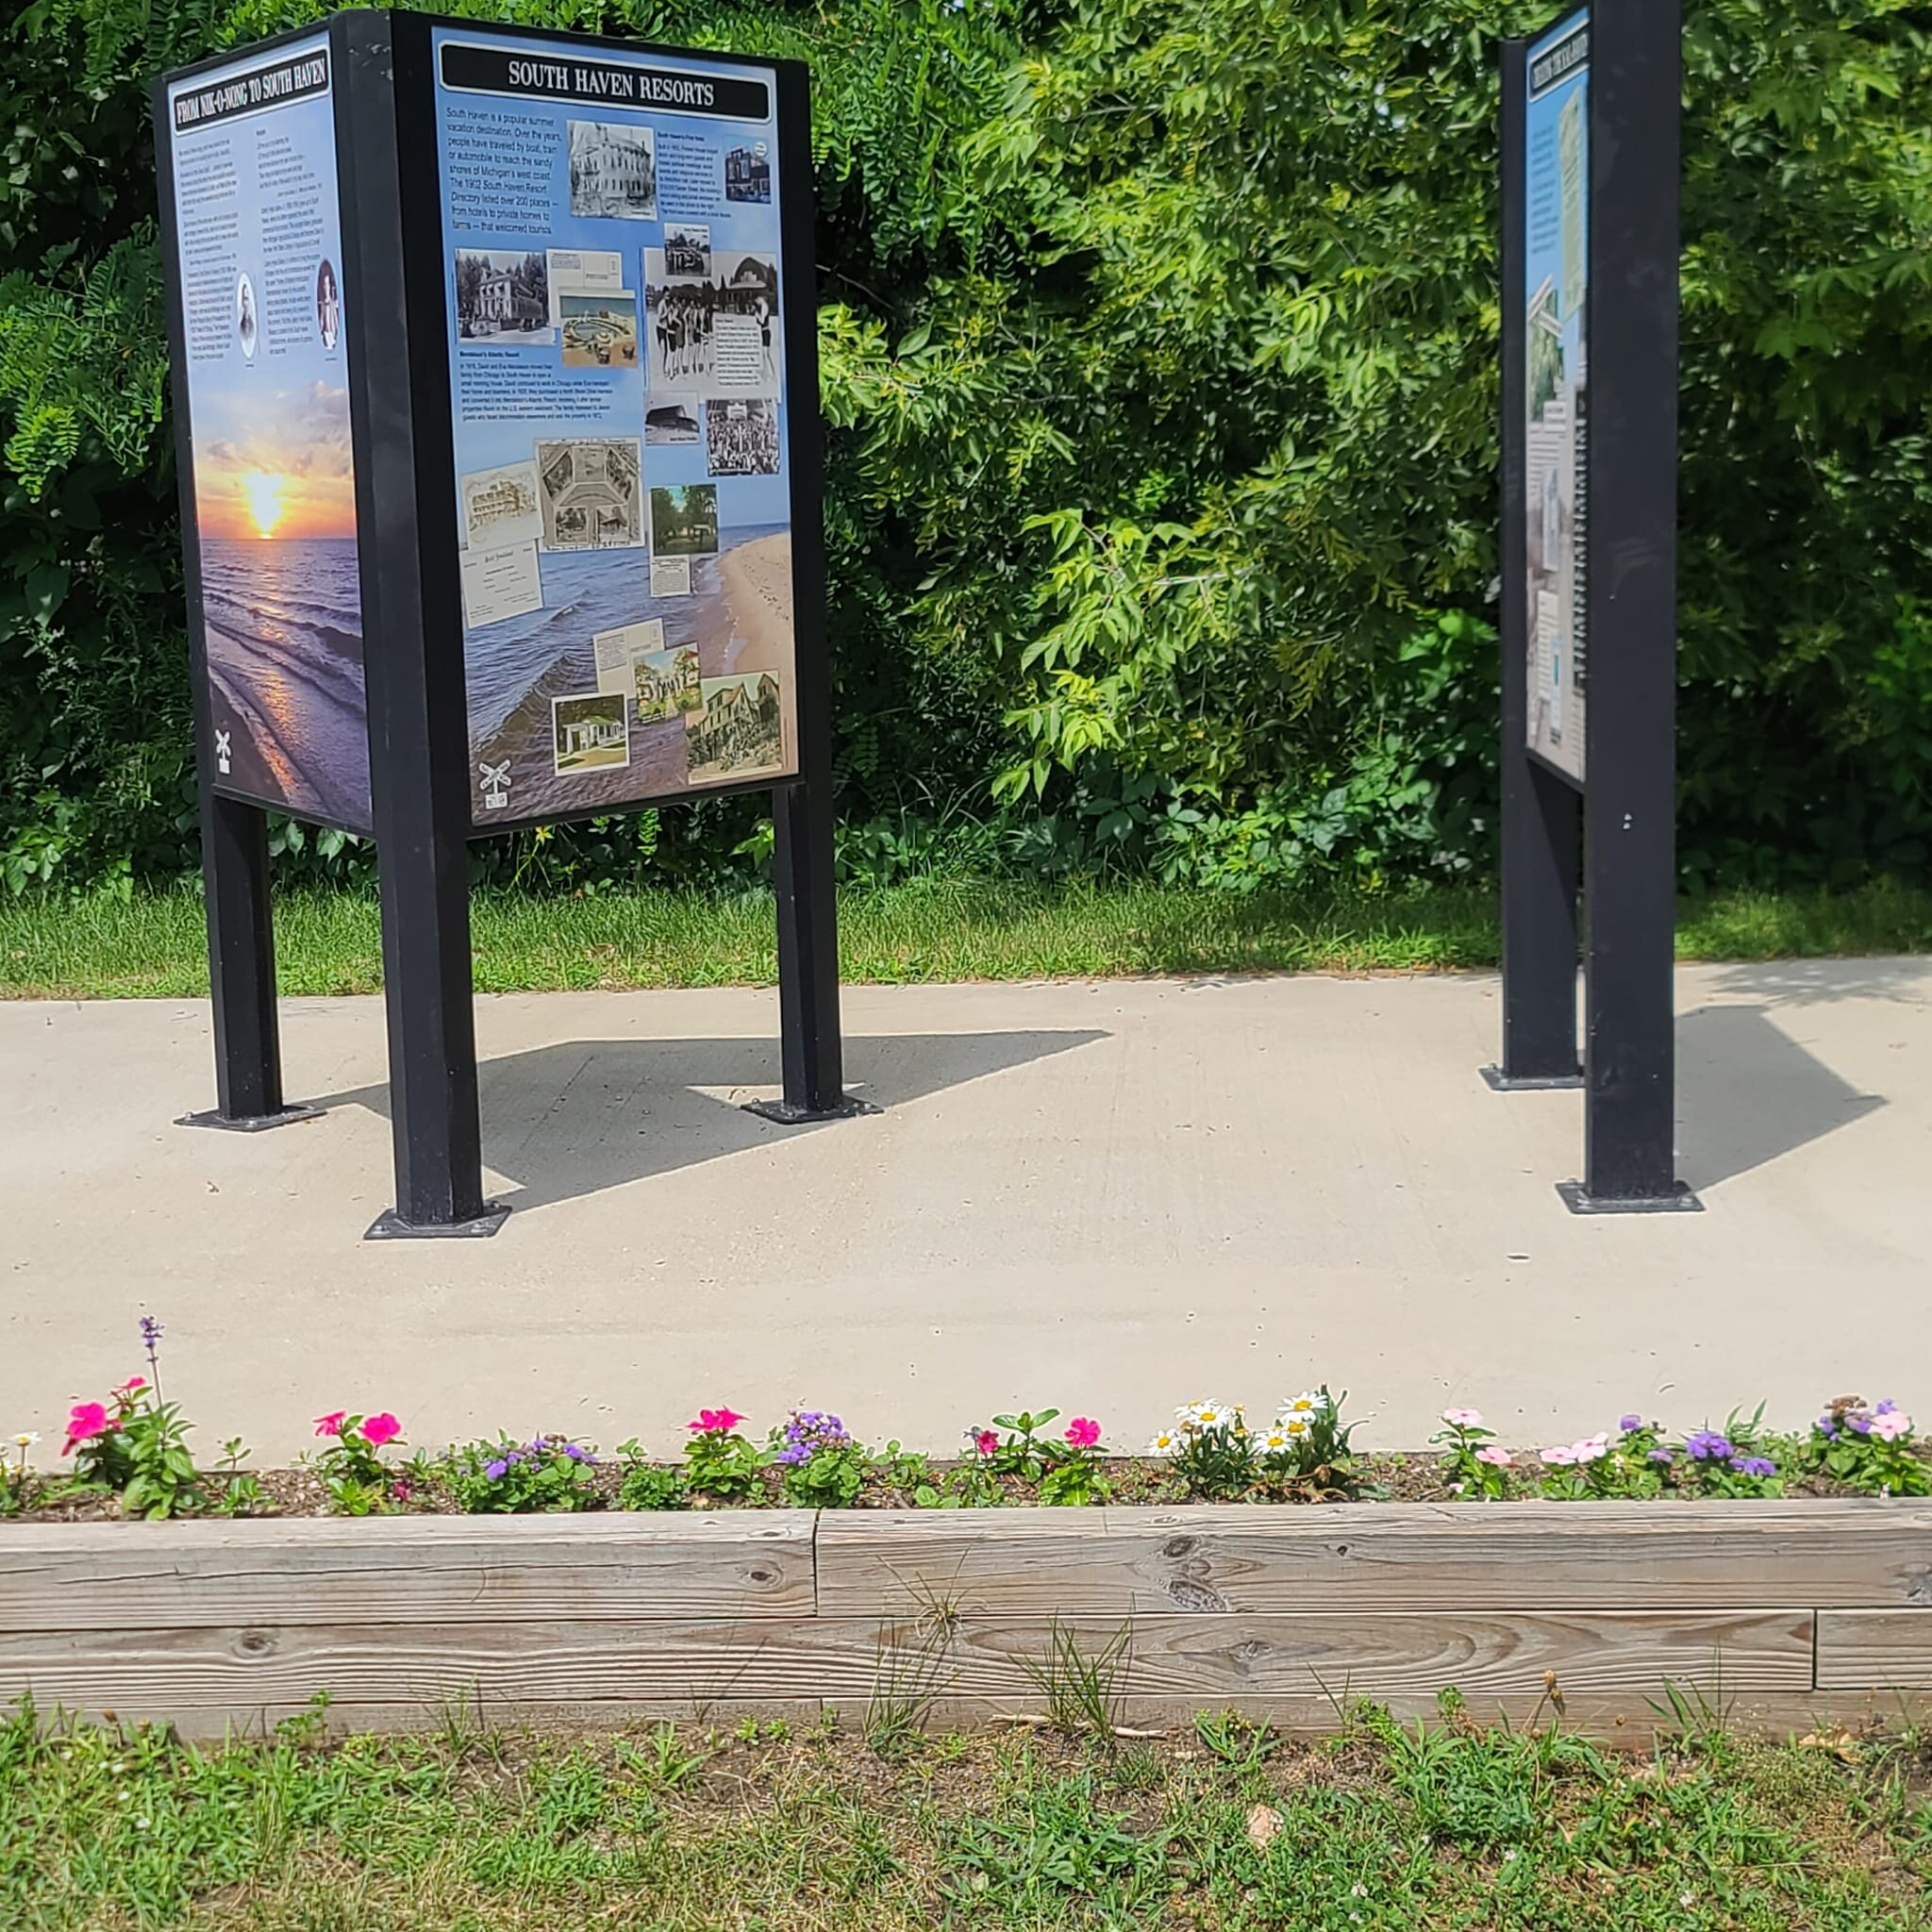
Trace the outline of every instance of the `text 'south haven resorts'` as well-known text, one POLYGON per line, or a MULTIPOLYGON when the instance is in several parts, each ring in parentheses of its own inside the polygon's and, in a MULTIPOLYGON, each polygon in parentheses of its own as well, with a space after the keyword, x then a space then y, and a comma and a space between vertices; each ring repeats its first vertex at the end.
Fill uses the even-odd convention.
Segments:
POLYGON ((767 69, 710 65, 699 57, 564 53, 520 36, 443 27, 433 41, 451 346, 474 817, 479 824, 562 815, 796 772, 795 657, 780 295, 775 76, 767 69))
POLYGON ((329 46, 319 37, 173 83, 167 93, 185 354, 180 374, 192 448, 192 491, 214 784, 230 794, 359 831, 370 826, 370 779, 329 46))
POLYGON ((1526 581, 1519 591, 1526 600, 1528 748, 1579 783, 1585 778, 1587 482, 1588 393, 1587 375, 1589 15, 1568 18, 1527 49, 1524 178, 1525 429, 1526 581))

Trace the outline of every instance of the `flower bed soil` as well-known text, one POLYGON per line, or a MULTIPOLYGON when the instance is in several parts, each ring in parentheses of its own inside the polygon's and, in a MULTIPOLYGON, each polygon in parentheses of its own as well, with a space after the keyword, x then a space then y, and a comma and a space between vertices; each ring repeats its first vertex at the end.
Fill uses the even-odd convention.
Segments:
MULTIPOLYGON (((1197 1505, 1216 1500, 1281 1507, 1316 1507, 1344 1502, 1381 1503, 1479 1504, 1483 1499, 1459 1493, 1444 1474, 1445 1458, 1425 1453, 1366 1453, 1354 1458, 1351 1493, 1287 1484, 1259 1486, 1239 1499, 1210 1499, 1188 1492, 1166 1462, 1145 1457, 1107 1458, 1102 1467, 1108 1492, 1104 1502, 1079 1507, 1197 1505)), ((236 1514, 270 1518, 326 1517, 334 1513, 328 1491, 315 1470, 300 1468, 256 1472, 261 1503, 236 1514)), ((29 1494, 23 1508, 11 1515, 0 1514, 0 1537, 11 1523, 108 1523, 122 1518, 119 1497, 100 1494, 63 1497, 50 1485, 29 1494)), ((781 1469, 759 1470, 755 1493, 740 1500, 693 1495, 691 1507, 706 1511, 791 1508, 783 1492, 781 1469)), ((394 1503, 386 1513, 402 1516, 446 1516, 465 1513, 446 1484, 434 1476, 413 1483, 408 1499, 394 1503)), ((848 1507, 859 1510, 909 1510, 916 1507, 913 1494, 874 1472, 848 1507)), ((591 1510, 616 1510, 623 1472, 619 1463, 606 1460, 591 1473, 579 1505, 591 1510)), ((1783 1494, 1793 1499, 1856 1498, 1860 1491, 1823 1474, 1807 1474, 1787 1480, 1783 1494)), ((1015 1477, 994 1478, 1005 1507, 1024 1507, 1039 1502, 1038 1486, 1015 1477)), ((1653 1500, 1665 1505, 1707 1499, 1668 1490, 1653 1500)), ((959 1464, 934 1463, 933 1474, 942 1477, 959 1464)), ((1519 1462, 1528 1463, 1532 1452, 1520 1452, 1519 1462)), ((1508 1501, 1533 1500, 1526 1492, 1508 1501)))

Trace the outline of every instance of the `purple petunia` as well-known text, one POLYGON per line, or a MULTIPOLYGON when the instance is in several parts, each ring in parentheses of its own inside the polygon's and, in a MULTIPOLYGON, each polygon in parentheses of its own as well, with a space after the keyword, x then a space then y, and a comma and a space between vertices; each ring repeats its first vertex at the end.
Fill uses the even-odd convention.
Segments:
POLYGON ((509 1465, 506 1458, 498 1458, 485 1465, 484 1474, 487 1479, 492 1481, 500 1480, 507 1473, 509 1465))
POLYGON ((1667 1449, 1659 1447, 1649 1450, 1647 1458, 1650 1462, 1669 1466, 1673 1461, 1672 1453, 1667 1449))
POLYGON ((1636 1433, 1643 1427, 1643 1418, 1639 1414, 1633 1412, 1624 1415, 1620 1419, 1619 1427, 1621 1432, 1626 1435, 1636 1433))
POLYGON ((1734 1445, 1723 1434, 1706 1429, 1700 1429, 1688 1436, 1684 1444, 1686 1452, 1692 1459, 1702 1461, 1728 1461, 1736 1452, 1734 1445))
POLYGON ((1730 1467, 1738 1474, 1757 1477, 1769 1477, 1775 1474, 1775 1465, 1771 1459, 1757 1456, 1740 1456, 1731 1459, 1730 1467))

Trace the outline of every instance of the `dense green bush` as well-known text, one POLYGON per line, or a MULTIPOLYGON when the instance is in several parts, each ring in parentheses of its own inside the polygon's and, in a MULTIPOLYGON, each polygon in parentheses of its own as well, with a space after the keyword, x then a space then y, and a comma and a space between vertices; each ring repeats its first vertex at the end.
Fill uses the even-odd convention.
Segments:
MULTIPOLYGON (((1116 864, 1232 886, 1332 872, 1374 882, 1490 863, 1494 793, 1494 37, 1551 12, 1501 0, 830 0, 814 10, 775 0, 474 0, 450 10, 807 56, 814 68, 840 768, 849 868, 880 878, 941 863, 1063 872, 1116 864)), ((1924 874, 1932 838, 1931 149, 1918 107, 1932 86, 1926 9, 1884 0, 1690 0, 1687 31, 1682 543, 1684 859, 1689 880, 1924 874)), ((0 862, 9 882, 165 874, 192 859, 173 485, 164 434, 144 80, 158 67, 316 16, 318 0, 40 0, 20 16, 0 71, 0 427, 8 436, 0 515, 0 862)), ((548 886, 751 867, 767 848, 752 805, 715 802, 478 847, 479 870, 548 886)), ((291 858, 338 874, 367 856, 284 828, 291 858)))

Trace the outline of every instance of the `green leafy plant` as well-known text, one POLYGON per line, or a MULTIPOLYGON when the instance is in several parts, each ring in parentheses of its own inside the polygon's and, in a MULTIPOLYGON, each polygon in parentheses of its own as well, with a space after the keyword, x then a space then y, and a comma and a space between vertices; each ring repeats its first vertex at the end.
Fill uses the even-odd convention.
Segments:
POLYGON ((1041 1435, 1061 1413, 1057 1407, 1037 1412, 1025 1411, 993 1416, 991 1427, 974 1423, 965 1433, 978 1461, 993 1475, 1014 1477, 1029 1483, 1039 1483, 1057 1459, 1056 1446, 1041 1435))
POLYGON ((494 1441, 479 1441, 452 1451, 441 1472, 452 1497, 465 1513, 573 1512, 591 1507, 596 1500, 593 1484, 594 1454, 564 1436, 541 1434, 523 1443, 505 1434, 494 1441))
POLYGON ((1778 1466, 1768 1451, 1776 1445, 1768 1439, 1762 1424, 1763 1407, 1761 1403, 1748 1419, 1734 1410, 1720 1430, 1705 1427, 1688 1433, 1679 1446, 1670 1451, 1674 1482, 1699 1494, 1727 1498, 1769 1497, 1783 1493, 1778 1466))
POLYGON ((1261 1472, 1256 1442, 1240 1405, 1203 1401, 1184 1404, 1176 1411, 1176 1427, 1158 1432, 1147 1448, 1149 1455, 1171 1457, 1174 1476, 1188 1494, 1210 1500, 1235 1500, 1248 1493, 1261 1472))
POLYGON ((1840 1482, 1878 1494, 1917 1497, 1932 1494, 1932 1462, 1921 1452, 1914 1439, 1912 1421, 1889 1398, 1869 1407, 1860 1396, 1840 1396, 1830 1402, 1813 1425, 1807 1446, 1810 1464, 1840 1482))
MULTIPOLYGON (((160 1520, 209 1507, 209 1479, 197 1471, 186 1440, 190 1427, 177 1405, 162 1399, 158 1349, 164 1327, 157 1318, 143 1315, 139 1324, 150 1374, 134 1376, 112 1391, 105 1402, 75 1403, 71 1409, 61 1454, 75 1457, 75 1487, 117 1494, 124 1514, 160 1520)), ((246 1451, 231 1441, 227 1450, 231 1474, 246 1451)))
POLYGON ((385 1412, 367 1415, 337 1411, 315 1419, 315 1434, 329 1441, 316 1459, 316 1468, 329 1494, 332 1510, 342 1515, 359 1516, 392 1511, 408 1495, 408 1487, 383 1459, 384 1448, 402 1445, 402 1427, 395 1415, 385 1412))
POLYGON ((1039 1481, 1040 1501, 1047 1506, 1082 1507, 1105 1501, 1110 1491, 1102 1465, 1107 1453, 1101 1443, 1101 1425, 1091 1418, 1076 1417, 1069 1424, 1059 1441, 1050 1445, 1051 1460, 1039 1481))
POLYGON ((724 1502, 747 1500, 758 1488, 766 1457, 736 1426, 746 1418, 728 1407, 703 1410, 687 1425, 690 1432, 685 1450, 689 1491, 724 1502))
POLYGON ((871 1466, 869 1476, 879 1488, 898 1492, 917 1507, 936 1507, 941 1500, 939 1483, 927 1454, 906 1451, 897 1440, 889 1441, 871 1466))
POLYGON ((616 1507, 626 1511, 675 1510, 689 1507, 688 1474, 684 1469, 653 1462, 644 1457, 640 1441, 633 1438, 619 1445, 618 1453, 622 1462, 616 1507))
POLYGON ((1442 1410, 1444 1428, 1430 1439, 1431 1445, 1441 1445, 1442 1475, 1452 1492, 1499 1501, 1509 1493, 1512 1457, 1495 1439, 1495 1432, 1486 1426, 1481 1412, 1472 1407, 1457 1406, 1442 1410))
POLYGON ((1262 1474, 1275 1482, 1319 1495, 1351 1494, 1354 1488, 1354 1457, 1351 1445, 1352 1426, 1341 1420, 1341 1406, 1347 1393, 1338 1399, 1324 1384, 1286 1400, 1270 1426, 1251 1439, 1262 1474))
POLYGON ((827 1411, 792 1409, 784 1424, 771 1430, 768 1444, 769 1460, 780 1471, 782 1492, 788 1502, 802 1507, 848 1507, 863 1488, 868 1462, 867 1452, 845 1428, 840 1417, 827 1411))

